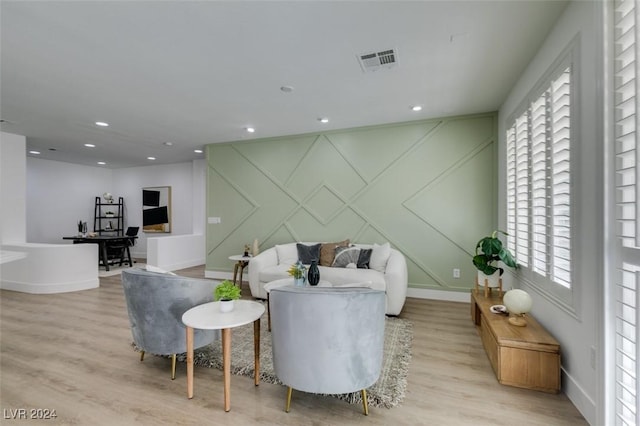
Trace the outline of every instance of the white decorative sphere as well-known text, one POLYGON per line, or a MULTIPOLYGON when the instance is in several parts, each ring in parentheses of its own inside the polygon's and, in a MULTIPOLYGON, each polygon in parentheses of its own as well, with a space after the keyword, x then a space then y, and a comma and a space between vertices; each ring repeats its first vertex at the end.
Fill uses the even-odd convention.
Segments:
POLYGON ((532 304, 532 300, 529 294, 523 290, 517 289, 512 289, 505 293, 503 299, 503 303, 506 307, 509 312, 518 315, 522 314, 527 313, 531 310, 532 304))
POLYGON ((113 200, 113 197, 111 193, 106 192, 103 194, 103 198, 108 201, 111 200, 113 200))

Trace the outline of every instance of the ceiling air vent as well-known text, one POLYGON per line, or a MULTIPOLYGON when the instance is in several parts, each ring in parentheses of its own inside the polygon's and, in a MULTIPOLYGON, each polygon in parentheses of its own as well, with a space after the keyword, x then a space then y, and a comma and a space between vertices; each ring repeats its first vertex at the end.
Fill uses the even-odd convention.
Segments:
POLYGON ((397 52, 393 49, 376 52, 370 52, 358 55, 358 59, 363 71, 368 72, 376 71, 382 68, 391 68, 397 64, 397 52))

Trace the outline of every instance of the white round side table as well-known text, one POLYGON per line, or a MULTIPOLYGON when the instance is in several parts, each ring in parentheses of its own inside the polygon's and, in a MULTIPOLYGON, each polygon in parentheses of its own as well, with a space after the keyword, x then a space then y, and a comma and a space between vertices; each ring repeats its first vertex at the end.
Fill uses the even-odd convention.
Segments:
POLYGON ((245 268, 249 263, 252 257, 251 255, 247 256, 241 255, 233 255, 228 257, 229 259, 235 261, 233 279, 233 283, 237 285, 237 273, 240 269, 240 282, 239 287, 242 287, 242 282, 243 272, 245 268))
POLYGON ((211 302, 196 306, 185 312, 181 318, 186 327, 187 359, 187 395, 190 400, 193 396, 194 329, 200 329, 213 330, 218 329, 222 330, 224 393, 224 408, 227 413, 230 409, 230 369, 231 347, 231 329, 253 322, 254 326, 254 382, 257 387, 259 383, 259 366, 260 317, 264 314, 265 308, 261 303, 247 300, 234 300, 234 310, 224 313, 220 311, 220 302, 211 302))

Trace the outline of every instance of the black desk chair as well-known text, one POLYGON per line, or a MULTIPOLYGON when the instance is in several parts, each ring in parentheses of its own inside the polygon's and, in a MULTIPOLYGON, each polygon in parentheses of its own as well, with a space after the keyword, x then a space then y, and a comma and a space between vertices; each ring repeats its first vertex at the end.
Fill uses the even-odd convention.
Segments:
MULTIPOLYGON (((130 252, 130 247, 135 244, 135 238, 124 238, 116 243, 108 247, 108 252, 110 252, 113 259, 119 258, 119 266, 122 266, 123 263, 128 263, 131 267, 133 263, 130 252), (128 258, 128 262, 124 262, 127 260, 128 258)), ((136 237, 139 231, 139 227, 128 227, 125 234, 126 237, 136 237)))
POLYGON ((136 237, 139 231, 139 227, 128 227, 126 232, 125 235, 131 237, 136 237))

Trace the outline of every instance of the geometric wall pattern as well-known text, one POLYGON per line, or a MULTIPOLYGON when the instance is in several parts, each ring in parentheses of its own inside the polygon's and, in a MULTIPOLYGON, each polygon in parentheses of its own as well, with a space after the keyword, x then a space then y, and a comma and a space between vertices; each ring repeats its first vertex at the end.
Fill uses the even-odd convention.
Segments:
POLYGON ((244 245, 258 239, 261 250, 281 243, 295 241, 337 241, 349 238, 352 242, 373 243, 388 242, 407 256, 410 287, 465 291, 473 287, 476 272, 470 261, 476 242, 494 229, 497 216, 497 114, 492 113, 342 130, 312 134, 207 145, 206 157, 208 165, 207 184, 207 216, 221 218, 221 223, 207 225, 207 270, 231 270, 232 264, 228 256, 241 253, 244 245), (461 279, 453 279, 453 268, 461 269, 461 279))

